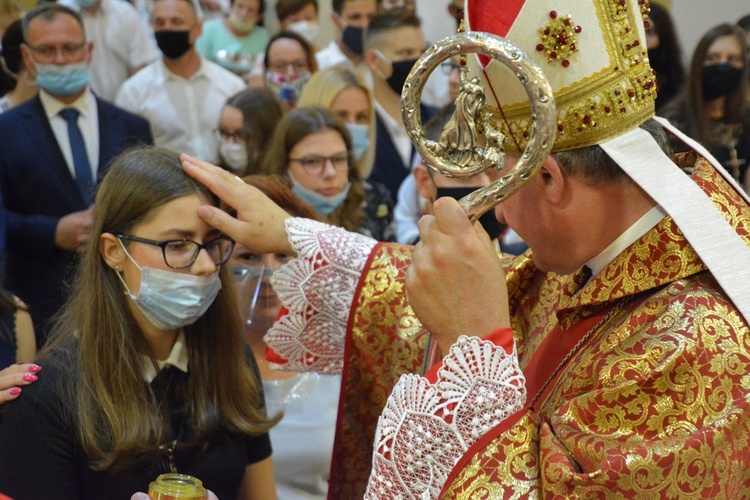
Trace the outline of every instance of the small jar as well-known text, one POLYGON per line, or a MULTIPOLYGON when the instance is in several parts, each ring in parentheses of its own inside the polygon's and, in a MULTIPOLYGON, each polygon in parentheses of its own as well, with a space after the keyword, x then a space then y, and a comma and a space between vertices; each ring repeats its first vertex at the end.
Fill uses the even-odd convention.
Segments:
POLYGON ((204 500, 208 500, 207 490, 203 487, 202 482, 198 479, 189 475, 174 473, 169 473, 161 475, 149 485, 149 497, 153 500, 177 500, 181 499, 204 500))

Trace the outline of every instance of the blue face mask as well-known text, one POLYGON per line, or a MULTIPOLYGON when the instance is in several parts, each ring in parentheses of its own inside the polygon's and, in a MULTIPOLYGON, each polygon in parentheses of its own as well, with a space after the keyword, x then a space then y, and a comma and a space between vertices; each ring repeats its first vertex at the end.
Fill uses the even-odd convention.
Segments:
POLYGON ((78 63, 64 65, 44 64, 35 63, 37 85, 42 89, 53 95, 68 96, 76 93, 84 89, 89 82, 89 78, 88 63, 85 61, 78 63))
POLYGON ((359 161, 369 147, 370 146, 369 129, 370 129, 369 125, 348 123, 346 125, 352 140, 353 155, 355 160, 359 161))
POLYGON ((351 184, 349 181, 341 192, 332 196, 326 196, 306 188, 297 182, 294 178, 290 171, 288 174, 293 184, 292 191, 301 199, 312 207, 317 215, 326 217, 332 214, 343 202, 347 197, 351 184))
POLYGON ((210 276, 198 276, 145 267, 141 267, 132 257, 122 243, 118 240, 129 259, 141 270, 141 279, 139 292, 136 296, 130 292, 121 274, 117 272, 118 277, 124 286, 127 294, 132 300, 146 319, 159 330, 169 330, 178 329, 196 322, 209 308, 218 294, 222 287, 218 271, 210 276))

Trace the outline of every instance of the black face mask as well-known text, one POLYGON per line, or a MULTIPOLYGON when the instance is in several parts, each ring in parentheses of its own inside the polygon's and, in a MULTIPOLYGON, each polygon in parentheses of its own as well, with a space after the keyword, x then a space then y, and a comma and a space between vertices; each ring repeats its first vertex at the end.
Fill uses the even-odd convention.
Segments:
MULTIPOLYGON (((492 239, 498 238, 502 233, 506 226, 497 220, 494 210, 490 210, 478 219, 482 226, 492 239)), ((436 198, 447 196, 459 200, 465 196, 477 190, 480 186, 475 186, 473 187, 449 187, 437 188, 436 198)))
POLYGON ((725 96, 732 92, 737 86, 742 75, 742 69, 739 69, 727 63, 718 63, 703 67, 703 92, 705 100, 710 100, 725 96))
POLYGON ((359 57, 364 54, 364 49, 363 40, 364 32, 363 28, 349 25, 347 25, 342 32, 342 43, 352 55, 359 57))
POLYGON ((386 81, 393 91, 400 96, 401 95, 407 78, 410 72, 417 60, 417 58, 391 62, 392 68, 392 74, 386 81))
POLYGON ((189 30, 159 30, 154 32, 157 44, 162 53, 169 59, 177 59, 184 55, 191 47, 189 30))

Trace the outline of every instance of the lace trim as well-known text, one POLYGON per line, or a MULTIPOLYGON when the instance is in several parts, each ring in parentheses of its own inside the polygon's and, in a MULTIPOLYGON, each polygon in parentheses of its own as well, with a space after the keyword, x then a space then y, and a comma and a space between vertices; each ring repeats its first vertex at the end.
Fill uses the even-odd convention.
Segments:
POLYGON ((478 439, 509 416, 522 409, 526 399, 525 379, 519 366, 515 349, 510 355, 501 347, 475 337, 462 336, 452 347, 438 373, 437 383, 433 386, 425 378, 415 375, 403 375, 391 393, 379 421, 376 433, 373 466, 365 497, 369 499, 393 498, 406 499, 426 499, 437 498, 453 466, 478 439))
POLYGON ((313 371, 325 374, 340 374, 342 370, 346 328, 349 313, 359 279, 370 253, 376 244, 375 240, 315 221, 302 218, 291 218, 286 220, 286 230, 290 241, 298 257, 276 271, 271 279, 272 286, 289 313, 276 322, 265 336, 265 341, 278 355, 287 360, 287 364, 273 366, 284 370, 313 371))

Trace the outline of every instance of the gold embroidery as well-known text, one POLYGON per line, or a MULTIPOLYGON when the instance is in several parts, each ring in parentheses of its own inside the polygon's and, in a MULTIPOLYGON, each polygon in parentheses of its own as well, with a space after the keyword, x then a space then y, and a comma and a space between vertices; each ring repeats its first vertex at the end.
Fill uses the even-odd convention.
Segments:
MULTIPOLYGON (((557 137, 552 151, 561 151, 593 145, 614 137, 637 126, 653 116, 656 93, 655 75, 647 63, 647 49, 640 43, 636 28, 641 13, 629 8, 627 2, 616 0, 594 0, 597 16, 603 29, 610 65, 602 70, 578 81, 566 88, 555 91, 558 120, 557 137)), ((520 154, 525 147, 532 126, 529 104, 523 103, 504 107, 502 112, 496 107, 486 106, 491 113, 490 124, 506 136, 515 138, 506 142, 507 153, 520 154)))
MULTIPOLYGON (((588 311, 611 298, 643 293, 643 298, 632 300, 572 358, 537 414, 527 414, 518 423, 478 452, 448 487, 446 498, 493 498, 535 496, 574 498, 750 498, 750 330, 668 216, 577 293, 571 279, 536 272, 528 254, 506 267, 516 331, 527 360, 555 324, 555 311, 572 325, 588 311), (519 438, 520 428, 528 432, 528 440, 519 438)), ((750 244, 750 212, 737 193, 701 159, 691 156, 678 158, 678 163, 692 162, 694 179, 710 196, 745 241, 750 244)))

